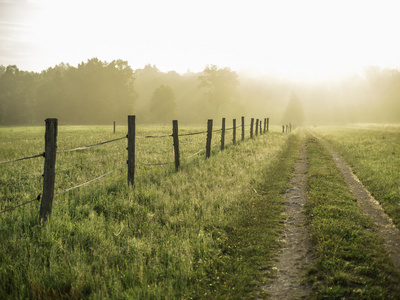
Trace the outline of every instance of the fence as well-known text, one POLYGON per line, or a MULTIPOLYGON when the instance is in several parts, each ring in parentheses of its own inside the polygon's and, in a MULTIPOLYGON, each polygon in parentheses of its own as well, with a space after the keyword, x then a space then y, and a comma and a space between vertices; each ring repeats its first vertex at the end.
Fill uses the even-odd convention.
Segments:
MULTIPOLYGON (((45 223, 51 214, 54 195, 56 157, 58 153, 63 153, 84 150, 118 141, 123 139, 127 139, 127 181, 129 186, 133 186, 135 182, 136 152, 136 138, 146 138, 150 139, 159 138, 172 138, 175 170, 179 171, 181 165, 180 138, 202 134, 206 134, 206 144, 204 148, 189 156, 188 158, 194 157, 204 151, 206 159, 210 158, 211 154, 211 148, 218 144, 212 145, 212 139, 213 133, 221 132, 220 147, 221 152, 225 149, 226 131, 232 131, 232 144, 236 146, 237 140, 237 129, 241 127, 241 140, 245 141, 245 127, 250 126, 250 139, 254 139, 254 130, 256 135, 265 133, 269 131, 269 118, 264 118, 264 125, 262 125, 262 120, 251 118, 250 125, 246 125, 243 116, 241 119, 241 125, 237 127, 236 119, 233 119, 233 124, 231 128, 226 128, 226 121, 224 117, 222 120, 222 125, 221 129, 213 130, 213 120, 209 119, 207 123, 207 131, 195 132, 179 134, 178 121, 173 119, 172 124, 172 134, 160 136, 144 136, 140 137, 136 136, 136 116, 128 116, 128 133, 126 136, 94 144, 57 152, 58 119, 50 118, 45 120, 46 127, 45 136, 45 152, 40 154, 4 162, 0 162, 0 165, 3 164, 13 163, 18 161, 40 157, 44 157, 43 190, 36 198, 16 206, 4 210, 0 212, 3 213, 33 202, 41 200, 39 215, 39 219, 41 223, 45 223)), ((57 194, 64 193, 95 181, 104 177, 116 170, 112 170, 91 180, 59 192, 57 194)), ((162 165, 171 163, 171 162, 166 163, 146 164, 149 165, 162 165)), ((114 123, 114 134, 115 132, 115 121, 114 123)))

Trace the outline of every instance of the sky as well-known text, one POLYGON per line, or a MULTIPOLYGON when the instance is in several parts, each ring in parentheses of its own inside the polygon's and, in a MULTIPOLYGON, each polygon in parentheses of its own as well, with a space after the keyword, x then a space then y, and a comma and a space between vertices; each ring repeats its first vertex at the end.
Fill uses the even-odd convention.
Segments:
POLYGON ((230 68, 235 71, 246 71, 252 74, 265 74, 281 76, 302 80, 315 80, 362 71, 367 66, 379 66, 383 68, 400 69, 400 41, 398 33, 400 26, 400 2, 396 0, 212 0, 92 0, 0 0, 0 66, 15 65, 22 70, 39 72, 62 62, 75 66, 94 57, 107 62, 117 59, 126 60, 133 69, 143 68, 147 64, 155 65, 160 71, 201 72, 208 65, 230 68))

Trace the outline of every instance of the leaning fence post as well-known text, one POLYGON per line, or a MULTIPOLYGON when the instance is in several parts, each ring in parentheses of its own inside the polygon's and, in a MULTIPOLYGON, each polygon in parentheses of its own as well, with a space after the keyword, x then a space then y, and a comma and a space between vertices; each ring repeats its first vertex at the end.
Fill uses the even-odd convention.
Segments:
POLYGON ((235 144, 236 146, 236 119, 233 119, 233 142, 232 140, 234 146, 235 144))
POLYGON ((206 158, 209 158, 211 153, 211 146, 212 134, 213 120, 211 119, 209 119, 207 125, 207 132, 206 149, 206 158))
POLYGON ((251 118, 250 131, 250 136, 251 140, 253 137, 253 132, 254 122, 254 118, 251 118))
POLYGON ((135 120, 136 116, 134 115, 129 115, 128 118, 128 136, 127 134, 128 142, 128 158, 127 162, 128 166, 128 185, 134 185, 135 167, 135 120))
POLYGON ((53 198, 54 196, 55 172, 57 141, 58 119, 53 118, 49 118, 45 120, 46 125, 45 138, 45 156, 43 180, 43 194, 41 202, 40 209, 39 217, 40 223, 44 224, 47 220, 50 215, 51 215, 53 198))
POLYGON ((173 142, 175 158, 175 167, 176 171, 178 171, 180 166, 180 160, 179 145, 178 126, 178 120, 173 120, 173 142))
POLYGON ((244 141, 245 137, 245 123, 244 116, 241 117, 242 127, 242 141, 244 141))
POLYGON ((225 143, 225 118, 222 118, 222 123, 221 138, 221 151, 225 150, 224 149, 225 143))

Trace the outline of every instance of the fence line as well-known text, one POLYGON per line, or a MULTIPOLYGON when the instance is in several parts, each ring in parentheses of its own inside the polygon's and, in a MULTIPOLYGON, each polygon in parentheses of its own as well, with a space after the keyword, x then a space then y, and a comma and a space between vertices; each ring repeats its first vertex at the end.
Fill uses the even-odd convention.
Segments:
POLYGON ((0 161, 0 165, 5 164, 7 164, 20 161, 39 157, 44 157, 45 155, 44 151, 43 153, 37 155, 21 158, 13 160, 1 162, 0 161))
POLYGON ((72 149, 67 150, 57 151, 57 153, 64 153, 77 151, 89 149, 94 147, 99 146, 113 142, 128 138, 125 136, 120 138, 119 138, 102 142, 96 144, 79 147, 72 149))
MULTIPOLYGON (((3 213, 33 202, 42 200, 41 202, 39 219, 44 223, 51 214, 51 209, 54 192, 55 170, 56 153, 64 153, 84 150, 125 139, 128 139, 128 158, 127 162, 128 166, 128 185, 134 185, 134 179, 135 165, 140 166, 158 166, 167 165, 175 163, 176 170, 178 171, 180 166, 179 137, 185 137, 203 134, 207 134, 206 147, 183 159, 187 160, 205 151, 208 159, 211 154, 211 149, 221 144, 221 152, 224 148, 226 131, 233 130, 229 135, 233 135, 233 145, 236 145, 236 128, 242 128, 242 142, 244 139, 244 128, 250 126, 250 138, 254 139, 254 118, 251 118, 251 125, 245 125, 243 116, 241 125, 236 126, 236 119, 233 120, 233 127, 225 128, 225 117, 222 121, 222 128, 213 130, 213 120, 209 118, 206 131, 193 132, 180 134, 178 132, 178 120, 173 120, 173 133, 168 135, 156 135, 136 136, 135 116, 128 116, 128 134, 122 137, 93 144, 66 150, 56 151, 56 141, 58 119, 46 119, 45 152, 37 155, 0 163, 5 164, 18 161, 42 156, 45 157, 45 161, 43 189, 43 196, 40 195, 35 199, 5 210, 0 213, 3 213), (173 141, 175 160, 174 162, 146 163, 135 164, 135 153, 136 149, 135 142, 135 138, 165 138, 172 137, 173 141), (213 144, 211 143, 212 137, 212 133, 221 132, 221 139, 213 144)), ((67 192, 89 184, 98 180, 122 168, 120 167, 80 184, 55 193, 58 194, 63 194, 67 192)), ((262 135, 262 119, 256 119, 255 135, 258 136, 258 129, 262 135)), ((269 128, 269 118, 264 118, 264 134, 269 128)), ((75 168, 75 166, 56 171, 61 172, 75 168)), ((291 125, 285 128, 288 133, 288 127, 291 129, 291 125)), ((187 142, 181 145, 196 143, 187 142)))
POLYGON ((67 192, 78 188, 93 182, 98 180, 120 169, 122 169, 122 167, 121 167, 108 172, 102 175, 88 181, 73 187, 67 189, 59 192, 56 194, 62 194, 67 192))
POLYGON ((41 194, 39 194, 35 199, 31 200, 16 206, 11 208, 6 209, 0 212, 0 214, 4 213, 8 211, 11 211, 19 207, 26 205, 35 201, 40 201, 41 197, 41 194))

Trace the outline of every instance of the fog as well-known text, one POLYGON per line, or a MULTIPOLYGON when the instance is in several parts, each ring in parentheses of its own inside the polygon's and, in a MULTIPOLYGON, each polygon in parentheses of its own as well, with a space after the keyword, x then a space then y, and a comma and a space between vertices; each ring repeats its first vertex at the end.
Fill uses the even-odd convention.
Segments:
POLYGON ((38 73, 20 70, 17 66, 0 66, 0 125, 41 125, 46 117, 58 117, 60 124, 110 124, 114 121, 125 124, 127 114, 136 114, 138 122, 144 124, 170 124, 172 119, 177 119, 184 124, 204 124, 209 117, 214 119, 227 118, 270 118, 271 124, 280 125, 291 123, 296 126, 307 125, 363 123, 400 123, 400 71, 393 69, 382 69, 378 67, 368 67, 360 74, 351 74, 330 80, 308 81, 291 80, 276 76, 257 75, 233 71, 229 68, 212 65, 205 66, 202 72, 188 72, 181 74, 174 71, 162 72, 154 65, 147 65, 143 68, 134 69, 126 61, 118 60, 107 62, 94 58, 81 63, 76 67, 63 63, 38 73))

